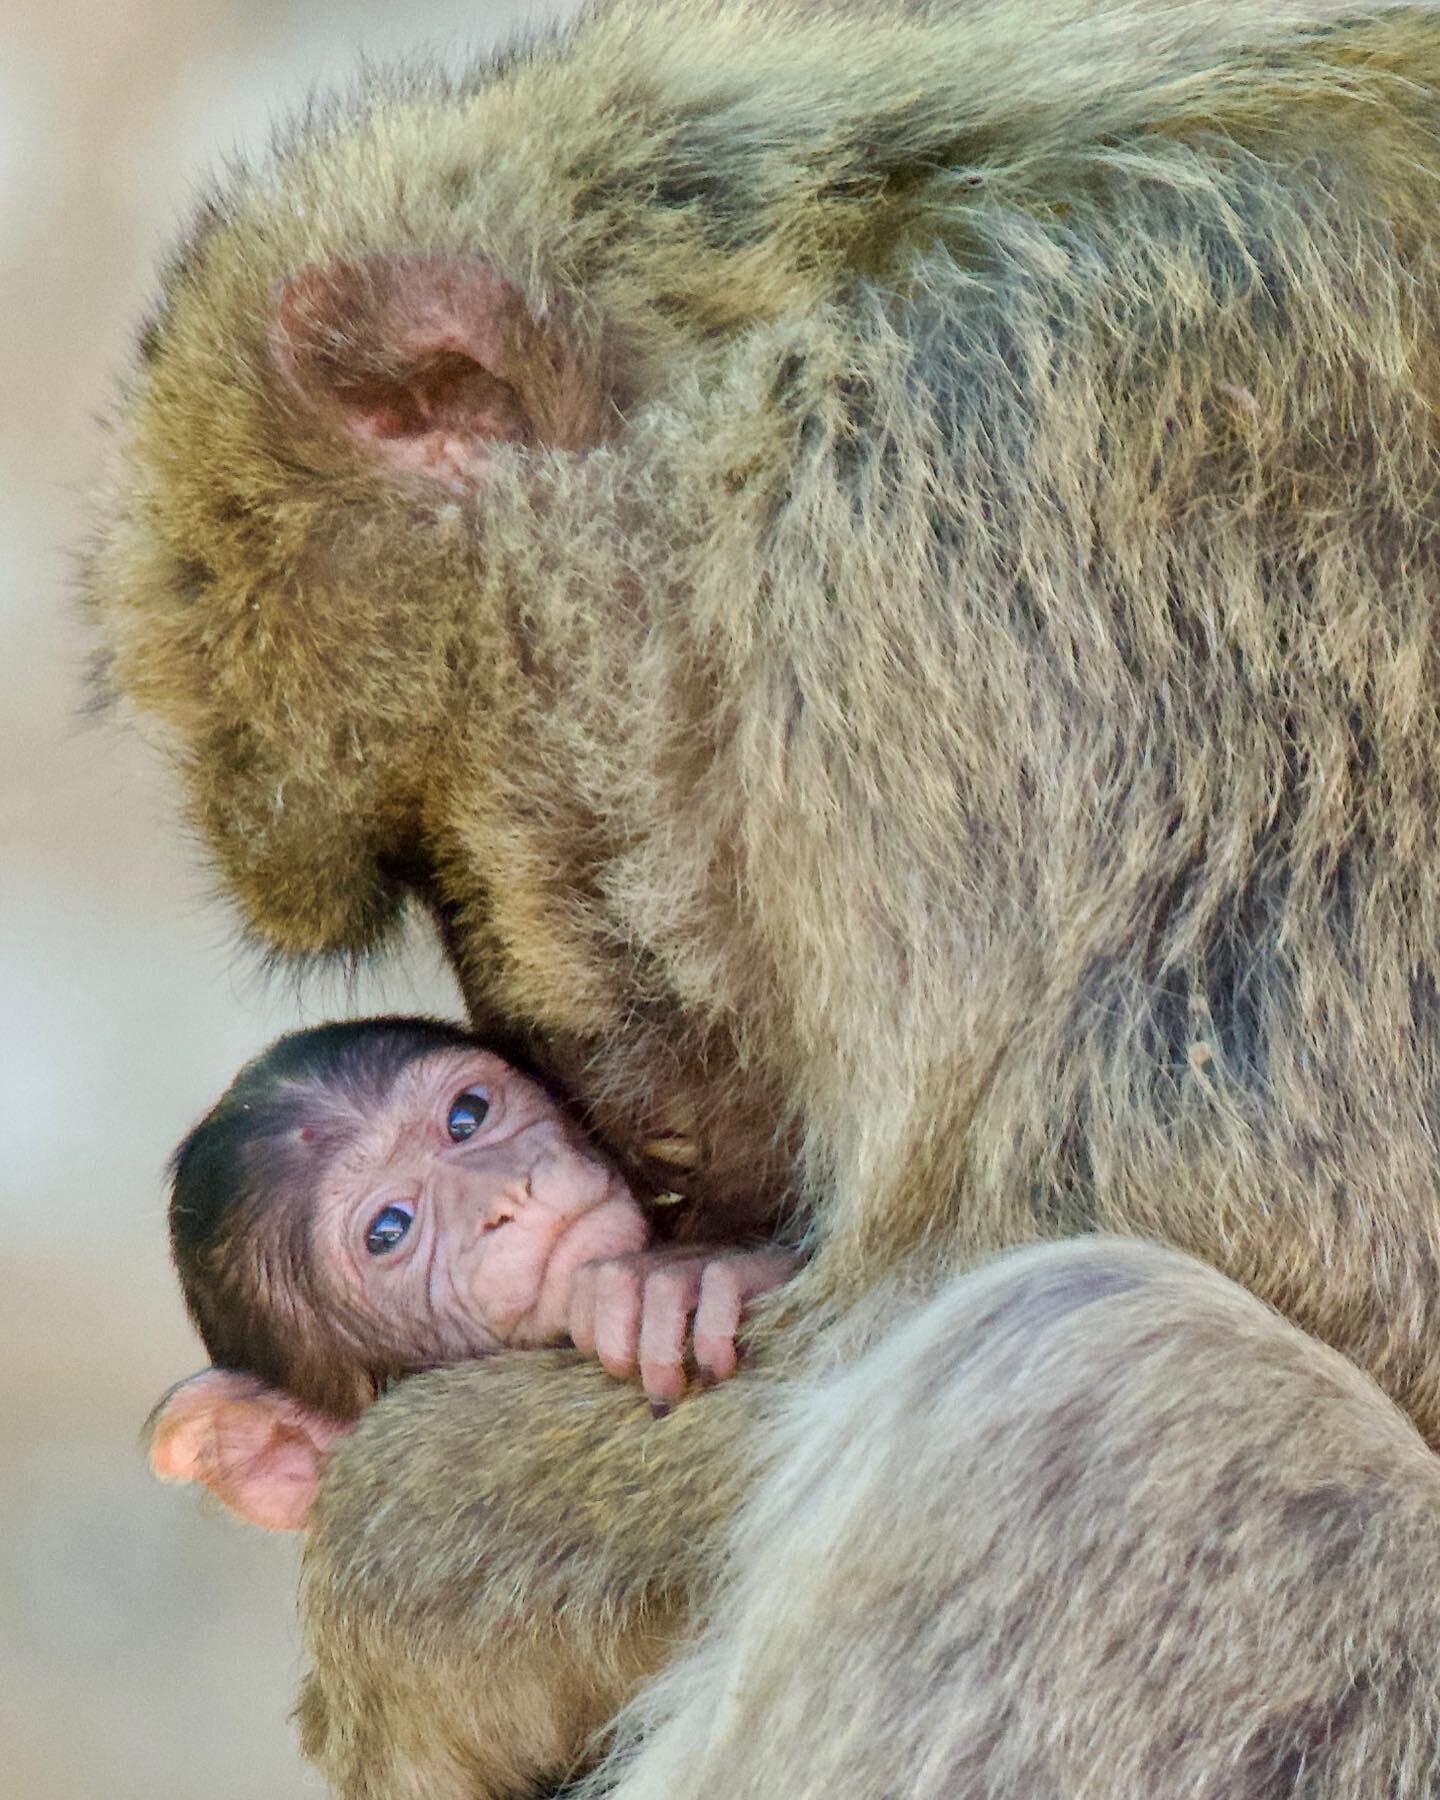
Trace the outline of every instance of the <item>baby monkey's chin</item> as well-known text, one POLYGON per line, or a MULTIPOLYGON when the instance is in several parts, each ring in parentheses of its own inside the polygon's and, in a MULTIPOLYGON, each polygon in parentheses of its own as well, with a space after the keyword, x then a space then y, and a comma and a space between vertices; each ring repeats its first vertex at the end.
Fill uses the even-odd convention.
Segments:
POLYGON ((535 1308, 523 1325, 517 1341, 558 1342, 568 1337, 570 1296, 576 1273, 584 1263, 634 1254, 647 1246, 648 1232, 641 1210, 625 1188, 616 1179, 600 1202, 579 1214, 556 1241, 544 1268, 535 1308))

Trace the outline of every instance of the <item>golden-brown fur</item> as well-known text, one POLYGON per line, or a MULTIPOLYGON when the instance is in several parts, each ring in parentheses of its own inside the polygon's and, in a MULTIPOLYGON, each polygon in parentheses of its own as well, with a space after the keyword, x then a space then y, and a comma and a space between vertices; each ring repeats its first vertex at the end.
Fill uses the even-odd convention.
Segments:
MULTIPOLYGON (((215 197, 172 270, 121 417, 117 480, 89 581, 118 687, 170 730, 198 828, 257 936, 285 956, 375 947, 409 892, 435 913, 477 1021, 548 1065, 640 1175, 657 1140, 677 1144, 697 1223, 727 1231, 797 1211, 818 1250, 757 1360, 806 1381, 819 1329, 840 1319, 837 1358, 884 1334, 885 1309, 845 1316, 904 1261, 925 1288, 996 1247, 1093 1229, 1166 1239, 1234 1279, 1353 1362, 1440 1443, 1440 931, 1437 394, 1440 243, 1440 13, 1315 4, 976 0, 961 8, 620 4, 454 88, 421 79, 317 118, 215 197), (312 266, 396 253, 482 257, 514 284, 616 418, 592 452, 500 445, 473 493, 396 478, 297 403, 272 354, 276 283, 312 266)), ((311 1550, 307 1741, 346 1794, 448 1793, 447 1775, 407 1775, 383 1671, 423 1643, 456 1697, 500 1618, 511 1622, 443 1752, 455 1793, 521 1791, 525 1757, 498 1746, 522 1694, 610 1667, 598 1717, 693 1601, 738 1491, 787 1440, 764 1427, 782 1389, 752 1378, 640 1430, 633 1395, 559 1364, 455 1371, 387 1400, 340 1458, 311 1550)), ((1257 1495, 1266 1461, 1240 1410, 1223 1424, 1257 1495)), ((1388 1604, 1383 1558, 1355 1591, 1361 1609, 1388 1604)), ((539 362, 527 366, 534 417, 551 404, 539 362)), ((1177 1515, 1165 1544, 1219 1527, 1177 1515)), ((1063 1581, 1068 1538, 1041 1547, 1063 1581)))

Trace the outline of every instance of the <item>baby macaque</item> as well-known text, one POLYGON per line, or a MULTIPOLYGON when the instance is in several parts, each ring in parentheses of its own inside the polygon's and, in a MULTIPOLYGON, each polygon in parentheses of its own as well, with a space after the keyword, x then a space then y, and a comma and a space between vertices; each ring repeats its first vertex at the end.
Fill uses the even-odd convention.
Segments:
POLYGON ((684 1394, 687 1346, 703 1383, 726 1380, 736 1369, 736 1336, 745 1302, 786 1280, 798 1261, 789 1251, 650 1247, 650 1225, 625 1183, 542 1087, 456 1027, 429 1019, 384 1018, 319 1026, 287 1035, 246 1066, 173 1157, 170 1217, 172 1251, 188 1308, 215 1367, 167 1395, 151 1422, 151 1461, 159 1474, 211 1485, 231 1507, 263 1525, 303 1525, 327 1450, 393 1377, 506 1349, 572 1343, 621 1379, 638 1375, 658 1415, 684 1394))

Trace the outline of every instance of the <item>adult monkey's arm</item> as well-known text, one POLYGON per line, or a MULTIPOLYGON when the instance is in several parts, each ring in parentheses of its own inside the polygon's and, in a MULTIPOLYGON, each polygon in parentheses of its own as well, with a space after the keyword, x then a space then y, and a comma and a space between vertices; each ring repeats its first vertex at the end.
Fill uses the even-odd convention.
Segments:
POLYGON ((742 1376, 656 1420, 639 1391, 568 1355, 523 1352, 416 1378, 376 1405, 336 1456, 312 1520, 303 1583, 310 1665, 298 1707, 303 1746, 346 1800, 487 1800, 559 1788, 594 1756, 590 1739, 665 1659, 703 1597, 724 1526, 757 1469, 763 1395, 742 1376))

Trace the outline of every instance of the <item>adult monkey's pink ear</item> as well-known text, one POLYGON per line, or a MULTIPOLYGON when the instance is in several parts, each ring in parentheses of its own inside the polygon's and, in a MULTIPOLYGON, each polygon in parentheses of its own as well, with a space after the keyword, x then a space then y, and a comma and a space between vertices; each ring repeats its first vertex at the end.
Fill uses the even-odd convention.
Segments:
POLYGON ((384 465, 462 489, 482 478, 494 445, 535 444, 568 451, 592 448, 614 433, 618 409, 597 348, 557 312, 539 320, 519 287, 486 261, 451 254, 393 252, 305 268, 276 285, 270 335, 272 354, 288 385, 321 421, 335 426, 384 465))
POLYGON ((145 1431, 151 1471, 166 1481, 196 1482, 211 1489, 227 1507, 256 1525, 273 1530, 297 1530, 305 1527, 329 1452, 352 1428, 351 1423, 314 1410, 248 1375, 210 1368, 178 1384, 167 1393, 148 1419, 145 1431))

